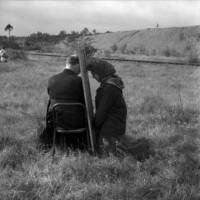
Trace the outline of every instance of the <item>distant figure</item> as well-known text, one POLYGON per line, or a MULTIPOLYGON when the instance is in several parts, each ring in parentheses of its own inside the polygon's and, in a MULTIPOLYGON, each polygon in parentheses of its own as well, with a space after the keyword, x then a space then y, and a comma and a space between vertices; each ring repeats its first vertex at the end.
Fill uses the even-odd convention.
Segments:
POLYGON ((4 45, 0 51, 0 62, 7 62, 7 57, 5 48, 4 45))
MULTIPOLYGON (((84 105, 84 97, 81 77, 78 76, 79 72, 80 74, 80 69, 78 56, 74 55, 71 55, 67 60, 66 66, 64 70, 62 72, 55 75, 49 78, 48 83, 48 87, 47 89, 49 97, 49 101, 47 109, 47 114, 46 118, 47 122, 47 126, 43 133, 41 137, 42 142, 47 144, 51 146, 53 137, 52 122, 53 124, 52 117, 52 106, 57 103, 65 103, 63 102, 72 103, 83 103, 84 105)), ((65 129, 78 129, 76 128, 84 127, 85 121, 85 119, 83 113, 80 113, 76 108, 72 107, 67 114, 61 111, 61 112, 59 116, 59 126, 65 129)))
POLYGON ((100 84, 100 86, 97 90, 95 100, 96 111, 94 120, 94 124, 98 140, 99 145, 99 152, 103 151, 107 152, 111 152, 116 153, 116 146, 117 142, 121 140, 121 139, 125 133, 126 128, 127 108, 123 95, 123 91, 124 85, 122 80, 116 73, 116 71, 113 65, 103 60, 95 58, 89 58, 87 62, 87 68, 92 74, 93 78, 97 80, 100 84))

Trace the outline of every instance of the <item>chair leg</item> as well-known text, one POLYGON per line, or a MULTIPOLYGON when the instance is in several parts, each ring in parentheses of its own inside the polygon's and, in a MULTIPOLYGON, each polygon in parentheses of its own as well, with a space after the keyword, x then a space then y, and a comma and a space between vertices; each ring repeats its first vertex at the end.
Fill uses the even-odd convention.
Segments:
POLYGON ((91 144, 88 130, 86 130, 86 135, 87 145, 87 149, 90 149, 90 144, 91 144))
POLYGON ((56 143, 55 145, 56 135, 56 131, 54 129, 53 140, 52 150, 52 154, 53 158, 55 154, 55 150, 56 146, 55 148, 56 143))
POLYGON ((64 134, 63 139, 63 148, 65 151, 66 145, 66 136, 64 134))

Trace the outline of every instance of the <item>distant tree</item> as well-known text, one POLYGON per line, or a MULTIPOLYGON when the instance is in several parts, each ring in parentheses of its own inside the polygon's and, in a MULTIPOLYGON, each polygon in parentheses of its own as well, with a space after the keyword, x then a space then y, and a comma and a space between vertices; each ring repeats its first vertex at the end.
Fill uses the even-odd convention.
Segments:
POLYGON ((65 38, 67 35, 66 31, 62 30, 61 30, 59 34, 59 38, 65 38))
POLYGON ((94 35, 98 33, 97 32, 96 29, 93 29, 92 31, 94 35))
POLYGON ((80 33, 76 31, 72 31, 70 32, 72 33, 68 34, 67 41, 70 42, 75 42, 77 39, 78 37, 79 39, 80 33))
POLYGON ((71 31, 71 35, 79 35, 79 32, 75 31, 71 31))
POLYGON ((86 27, 79 33, 84 36, 86 35, 89 35, 90 33, 88 28, 86 27))
POLYGON ((13 26, 9 24, 5 27, 5 29, 3 30, 8 31, 9 37, 10 39, 10 33, 13 29, 13 26))

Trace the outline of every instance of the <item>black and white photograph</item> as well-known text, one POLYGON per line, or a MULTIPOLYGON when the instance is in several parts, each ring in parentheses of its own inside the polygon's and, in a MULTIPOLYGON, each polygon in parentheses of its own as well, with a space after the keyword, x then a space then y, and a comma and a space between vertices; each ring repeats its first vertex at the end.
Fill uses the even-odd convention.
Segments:
POLYGON ((0 200, 200 200, 200 0, 0 0, 0 189, 0 200))

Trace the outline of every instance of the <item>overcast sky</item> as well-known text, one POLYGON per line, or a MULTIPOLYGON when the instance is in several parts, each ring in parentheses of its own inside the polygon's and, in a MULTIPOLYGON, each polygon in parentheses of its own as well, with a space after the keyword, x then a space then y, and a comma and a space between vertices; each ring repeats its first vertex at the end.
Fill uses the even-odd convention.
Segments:
POLYGON ((86 27, 87 27, 91 30, 95 29, 100 32, 104 32, 108 30, 113 31, 118 31, 139 29, 155 27, 157 23, 162 27, 175 27, 200 25, 200 1, 196 0, 192 0, 188 1, 184 0, 145 0, 141 1, 137 0, 118 0, 114 1, 104 0, 99 1, 93 0, 88 1, 84 0, 67 1, 61 0, 50 1, 46 0, 23 0, 19 1, 9 0, 0 0, 0 35, 4 35, 8 34, 3 30, 7 24, 11 24, 15 28, 12 32, 13 35, 21 36, 30 34, 38 31, 53 34, 58 34, 61 30, 65 30, 67 32, 71 32, 72 30, 79 31, 86 27))

